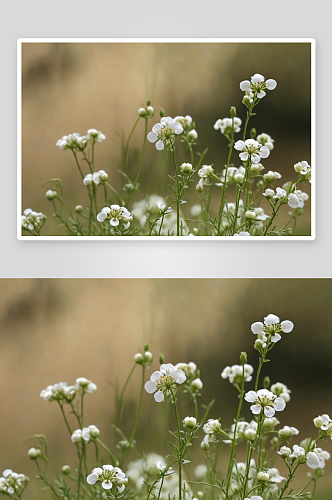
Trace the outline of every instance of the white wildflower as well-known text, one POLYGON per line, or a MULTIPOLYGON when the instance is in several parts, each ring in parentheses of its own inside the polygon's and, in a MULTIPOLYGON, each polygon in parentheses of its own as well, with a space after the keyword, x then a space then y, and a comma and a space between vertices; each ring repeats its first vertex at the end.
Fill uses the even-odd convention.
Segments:
POLYGON ((240 89, 243 91, 249 91, 253 93, 254 97, 263 98, 266 94, 265 89, 273 90, 277 87, 277 82, 273 79, 269 79, 265 81, 265 79, 261 74, 256 74, 251 77, 251 81, 247 80, 240 82, 240 89))
POLYGON ((252 380, 252 374, 254 370, 252 366, 248 364, 242 365, 234 365, 225 367, 220 376, 224 379, 229 379, 230 383, 235 384, 240 384, 244 378, 244 382, 248 382, 252 380))
POLYGON ((211 165, 203 165, 202 168, 200 168, 198 172, 198 176, 202 179, 208 178, 212 176, 214 174, 214 170, 211 165))
POLYGON ((271 388, 270 388, 273 393, 279 397, 283 398, 286 403, 290 401, 290 394, 291 392, 285 384, 279 382, 277 383, 272 385, 271 388))
POLYGON ((270 151, 274 149, 274 139, 272 139, 270 135, 265 133, 263 133, 257 136, 257 141, 261 144, 267 147, 270 151))
POLYGON ((92 143, 97 142, 101 142, 105 140, 106 138, 106 136, 102 133, 101 132, 96 130, 97 129, 89 129, 86 136, 87 140, 91 142, 92 143))
POLYGON ((87 476, 87 480, 88 484, 93 485, 98 481, 102 481, 102 487, 107 490, 111 489, 113 486, 118 488, 118 490, 121 494, 123 492, 128 481, 127 477, 120 468, 109 465, 103 465, 103 468, 98 467, 94 469, 91 474, 87 476))
POLYGON ((240 140, 235 143, 234 148, 240 152, 239 156, 242 161, 247 161, 250 157, 251 163, 260 163, 261 158, 265 158, 269 156, 270 150, 266 146, 262 146, 259 142, 253 139, 248 139, 245 141, 240 140))
POLYGON ((89 443, 91 439, 95 439, 95 438, 99 437, 100 433, 99 429, 94 425, 89 425, 89 426, 82 429, 78 429, 74 431, 71 437, 71 441, 74 443, 81 442, 89 443))
POLYGON ((128 229, 132 220, 131 214, 125 207, 121 207, 115 204, 108 207, 104 207, 101 211, 97 216, 97 220, 100 222, 104 222, 106 219, 110 219, 110 224, 114 227, 118 226, 122 222, 125 229, 128 229))
POLYGON ((233 129, 234 129, 235 134, 236 133, 240 132, 240 127, 242 123, 241 119, 237 117, 234 117, 234 121, 233 123, 232 118, 229 118, 219 119, 215 122, 214 127, 215 130, 220 130, 221 133, 224 134, 228 135, 232 133, 233 129))
POLYGON ((25 209, 21 218, 21 226, 22 228, 27 230, 32 231, 36 230, 38 232, 44 224, 47 218, 44 214, 40 212, 38 213, 29 208, 25 209))
POLYGON ((291 321, 287 320, 280 322, 280 318, 273 314, 269 314, 268 316, 264 318, 264 323, 260 322, 256 322, 251 325, 251 330, 254 334, 259 335, 264 335, 268 339, 269 337, 272 342, 278 342, 281 338, 280 332, 286 333, 290 333, 293 329, 294 325, 291 321))
POLYGON ((246 393, 244 398, 247 402, 254 403, 250 408, 253 414, 257 415, 264 411, 265 417, 271 417, 275 415, 275 411, 283 411, 286 405, 285 401, 281 398, 275 396, 272 392, 265 389, 261 389, 256 392, 254 391, 250 391, 246 393))
POLYGON ((179 122, 174 119, 170 117, 164 117, 159 121, 161 122, 154 125, 151 132, 148 133, 147 137, 148 141, 155 144, 157 150, 169 149, 173 149, 176 136, 182 132, 183 132, 183 126, 179 122))
POLYGON ((155 393, 154 396, 155 401, 160 402, 164 401, 165 398, 173 396, 177 389, 177 384, 183 383, 186 379, 186 375, 182 370, 178 369, 171 364, 162 364, 159 371, 155 371, 150 377, 150 381, 146 382, 145 386, 145 390, 150 394, 155 393))
POLYGON ((97 387, 92 381, 87 379, 83 377, 80 377, 76 379, 76 381, 75 388, 78 390, 83 389, 84 392, 92 393, 93 392, 97 389, 97 387))
POLYGON ((77 390, 76 386, 68 386, 68 384, 64 382, 61 382, 56 384, 47 386, 47 388, 41 391, 40 396, 44 401, 60 401, 69 403, 75 398, 77 390))

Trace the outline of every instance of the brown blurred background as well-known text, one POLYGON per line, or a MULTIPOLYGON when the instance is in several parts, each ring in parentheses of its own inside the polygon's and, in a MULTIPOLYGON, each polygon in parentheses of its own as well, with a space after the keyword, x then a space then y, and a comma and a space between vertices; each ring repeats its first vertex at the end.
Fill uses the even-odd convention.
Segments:
MULTIPOLYGON (((149 128, 158 120, 160 106, 170 116, 190 114, 194 118, 199 136, 196 150, 200 152, 209 147, 204 163, 214 164, 216 172, 220 173, 226 160, 228 141, 212 128, 217 119, 229 116, 230 105, 236 105, 239 117, 245 121, 245 108, 241 102, 244 93, 239 89, 239 82, 258 72, 278 82, 277 89, 266 96, 257 109, 258 115, 251 119, 249 128, 256 127, 258 133, 269 133, 275 140, 275 149, 264 163, 266 170, 281 171, 283 182, 297 178, 292 165, 303 160, 310 162, 310 44, 306 43, 154 43, 24 43, 22 49, 23 117, 23 184, 22 189, 23 209, 29 207, 46 214, 49 218, 42 234, 55 235, 64 234, 51 217, 52 207, 45 197, 46 186, 41 185, 52 177, 61 178, 65 188, 65 198, 72 210, 77 204, 85 205, 87 196, 71 152, 59 150, 55 145, 58 138, 73 132, 85 134, 88 128, 96 128, 106 134, 107 140, 96 147, 96 167, 107 171, 114 186, 121 190, 119 171, 121 163, 121 138, 127 137, 137 117, 137 109, 150 99, 157 113, 149 128)), ((140 183, 141 191, 136 196, 136 201, 147 194, 169 195, 167 173, 173 171, 170 155, 157 152, 153 145, 148 144, 140 183)), ((127 172, 133 178, 137 171, 144 127, 141 119, 132 141, 133 148, 128 158, 127 172)), ((305 216, 299 219, 296 235, 310 235, 310 202, 306 202, 305 216)), ((193 182, 188 194, 190 203, 197 203, 198 199, 193 182)), ((178 152, 181 162, 190 160, 188 153, 180 148, 178 152)), ((283 209, 281 221, 286 222, 288 209, 288 205, 283 209)), ((238 157, 234 154, 235 167, 240 165, 238 157)), ((309 184, 303 190, 310 194, 309 184)), ((215 192, 214 199, 219 201, 219 195, 215 192)))
MULTIPOLYGON (((1 409, 0 414, 1 442, 0 471, 9 468, 29 475, 31 482, 24 496, 26 500, 42 500, 49 498, 47 493, 41 493, 35 474, 35 468, 26 453, 32 443, 23 443, 25 439, 37 433, 45 434, 49 441, 50 460, 58 467, 68 463, 75 468, 74 446, 69 440, 57 403, 46 403, 38 395, 47 385, 62 381, 72 383, 81 375, 97 383, 98 390, 86 397, 86 424, 93 423, 101 429, 101 438, 113 449, 114 437, 111 425, 114 421, 114 386, 123 384, 133 364, 133 355, 147 342, 155 358, 149 374, 158 367, 159 352, 163 352, 166 362, 197 362, 204 385, 201 402, 207 404, 213 397, 217 400, 210 414, 211 418, 220 418, 224 427, 228 429, 236 410, 236 391, 228 382, 221 379, 220 374, 225 366, 239 362, 239 351, 247 351, 250 364, 257 368, 258 356, 253 347, 255 337, 250 330, 251 323, 271 313, 294 322, 296 328, 278 343, 270 355, 271 362, 263 367, 263 376, 269 374, 272 382, 283 381, 293 392, 285 411, 277 415, 282 424, 298 427, 301 433, 293 445, 308 436, 317 436, 311 419, 322 413, 332 414, 331 383, 332 370, 331 363, 332 352, 330 310, 332 291, 332 279, 62 279, 0 279, 0 304, 1 344, 0 359, 3 382, 0 386, 1 409)), ((136 447, 129 459, 134 459, 141 450, 165 454, 169 453, 167 429, 174 427, 173 414, 168 414, 167 405, 155 403, 151 395, 145 394, 136 447)), ((132 428, 140 378, 138 369, 129 386, 122 422, 123 429, 128 432, 132 428)), ((332 458, 326 467, 327 475, 319 481, 316 500, 329 500, 332 486, 332 458)), ((184 418, 194 410, 181 396, 180 418, 184 418)), ((196 463, 204 463, 198 440, 194 447, 196 463)), ((230 449, 222 444, 221 468, 225 463, 230 449)), ((243 416, 251 418, 249 406, 245 404, 243 416)), ((331 439, 321 447, 332 452, 331 439)), ((276 465, 284 475, 284 467, 279 459, 276 465)), ((302 465, 301 474, 305 475, 310 470, 302 465)))

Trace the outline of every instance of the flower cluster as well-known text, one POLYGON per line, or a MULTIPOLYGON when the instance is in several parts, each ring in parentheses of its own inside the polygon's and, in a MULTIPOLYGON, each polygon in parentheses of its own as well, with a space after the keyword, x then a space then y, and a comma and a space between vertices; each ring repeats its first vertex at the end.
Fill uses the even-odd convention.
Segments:
POLYGON ((270 314, 264 318, 264 322, 256 322, 251 325, 251 330, 258 338, 255 343, 255 347, 256 349, 260 348, 265 349, 268 342, 277 343, 281 338, 280 333, 289 333, 294 329, 294 325, 291 321, 287 320, 280 322, 280 318, 274 314, 270 314))
POLYGON ((65 382, 61 382, 56 384, 47 386, 47 388, 42 390, 39 396, 45 401, 71 402, 75 398, 77 390, 77 387, 73 385, 69 385, 65 382))
POLYGON ((290 394, 291 392, 285 384, 278 382, 274 384, 273 384, 270 389, 277 397, 281 397, 287 404, 290 400, 290 394))
POLYGON ((162 364, 159 371, 155 371, 150 377, 150 381, 146 382, 145 386, 145 390, 150 394, 155 393, 154 396, 155 401, 162 402, 166 399, 173 397, 177 389, 177 385, 185 382, 186 378, 185 373, 181 370, 175 367, 171 364, 162 364))
POLYGON ((259 414, 263 411, 266 417, 273 417, 276 411, 283 411, 286 405, 285 401, 281 397, 277 397, 270 391, 266 389, 261 389, 256 392, 252 390, 246 393, 244 398, 247 402, 254 403, 250 408, 253 414, 259 414))
POLYGON ((306 463, 310 468, 315 469, 323 469, 325 466, 325 460, 330 460, 330 454, 320 448, 313 448, 313 450, 307 452, 302 446, 294 445, 292 450, 288 447, 284 446, 277 452, 284 460, 288 465, 292 465, 297 459, 299 463, 306 463))
POLYGON ((100 433, 99 429, 94 425, 90 425, 87 427, 82 428, 84 429, 78 429, 74 431, 71 437, 71 441, 74 443, 82 442, 87 443, 89 443, 91 439, 95 439, 95 438, 99 437, 100 433))
POLYGON ((23 474, 14 473, 11 469, 7 469, 2 472, 2 477, 0 477, 0 493, 3 493, 9 496, 14 495, 16 496, 11 498, 20 498, 23 491, 26 487, 29 480, 28 477, 23 474))
POLYGON ((97 187, 102 181, 102 183, 107 181, 108 179, 108 174, 103 170, 99 170, 98 172, 94 172, 93 174, 90 173, 85 176, 83 180, 83 185, 88 186, 94 183, 97 187))
POLYGON ((234 365, 225 367, 220 376, 224 379, 229 379, 230 383, 235 384, 240 384, 244 378, 244 382, 248 382, 252 380, 252 374, 254 370, 252 366, 248 364, 242 365, 234 365))
POLYGON ((311 166, 306 162, 308 161, 303 161, 296 163, 294 166, 294 170, 301 175, 304 179, 305 180, 309 180, 310 183, 311 181, 311 166))
POLYGON ((87 476, 87 480, 88 484, 93 485, 98 481, 102 481, 102 487, 106 490, 110 490, 113 486, 117 488, 120 493, 124 492, 125 486, 128 482, 128 480, 126 476, 120 468, 109 465, 103 465, 103 468, 98 467, 94 469, 91 474, 87 476))
POLYGON ((189 392, 194 394, 199 392, 203 387, 203 383, 200 377, 200 372, 197 367, 196 363, 192 362, 186 363, 180 362, 175 365, 175 368, 180 370, 184 372, 186 376, 186 381, 188 388, 189 392))
POLYGON ((242 120, 237 117, 232 118, 234 119, 230 118, 219 119, 215 122, 214 127, 215 130, 220 130, 221 134, 228 135, 229 135, 234 131, 236 133, 240 132, 241 128, 242 120))
POLYGON ((319 416, 314 419, 314 425, 322 431, 327 435, 332 437, 332 420, 329 416, 328 414, 324 414, 320 416, 319 416))
POLYGON ((41 229, 45 222, 47 218, 43 213, 39 212, 38 213, 29 208, 24 210, 23 214, 21 217, 21 227, 26 230, 31 231, 35 231, 39 232, 40 228, 41 229))
POLYGON ((111 226, 115 227, 122 223, 125 229, 128 229, 132 220, 131 214, 125 207, 121 207, 118 205, 112 205, 109 207, 104 207, 101 211, 97 216, 97 220, 100 222, 104 222, 104 221, 109 218, 111 226))
POLYGON ((189 115, 185 115, 187 116, 177 116, 173 119, 178 122, 182 125, 183 129, 183 133, 184 137, 182 141, 187 143, 191 145, 193 145, 195 140, 198 138, 198 134, 195 128, 195 124, 191 116, 189 115))
POLYGON ((91 393, 98 389, 97 388, 96 384, 95 384, 90 380, 89 380, 84 377, 80 377, 76 379, 76 382, 75 386, 76 390, 85 392, 90 393, 91 393))

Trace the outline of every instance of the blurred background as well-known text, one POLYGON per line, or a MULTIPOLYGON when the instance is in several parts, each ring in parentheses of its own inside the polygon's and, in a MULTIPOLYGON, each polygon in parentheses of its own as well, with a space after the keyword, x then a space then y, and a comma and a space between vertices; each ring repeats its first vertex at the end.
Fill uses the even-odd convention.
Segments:
MULTIPOLYGON (((332 351, 330 317, 332 279, 0 279, 0 320, 1 342, 0 359, 3 381, 0 385, 1 410, 0 415, 0 471, 9 468, 30 476, 30 483, 24 495, 25 500, 44 500, 48 494, 40 491, 34 464, 26 455, 33 442, 23 443, 30 436, 39 433, 48 436, 50 461, 58 468, 65 464, 75 467, 75 447, 70 441, 57 404, 44 402, 38 394, 47 385, 62 381, 73 383, 78 376, 86 377, 98 385, 98 391, 86 396, 85 423, 99 426, 102 440, 113 450, 115 445, 112 427, 115 411, 114 388, 122 386, 133 364, 133 355, 147 343, 155 358, 147 377, 157 368, 160 351, 165 355, 165 362, 173 363, 194 361, 200 369, 204 386, 200 403, 205 404, 217 398, 209 417, 220 418, 224 428, 229 428, 237 408, 237 393, 228 381, 220 378, 224 366, 238 363, 240 351, 248 351, 248 360, 256 369, 259 355, 253 348, 255 338, 250 329, 251 323, 262 320, 269 312, 294 322, 296 328, 278 343, 269 357, 272 361, 263 367, 262 376, 269 375, 272 382, 283 382, 292 390, 291 399, 284 411, 277 415, 282 425, 296 426, 301 431, 294 444, 309 436, 317 436, 312 419, 322 413, 332 414, 331 384, 332 370, 331 363, 332 351)), ((167 404, 157 404, 151 395, 145 393, 136 446, 129 457, 129 461, 137 458, 142 450, 167 455, 169 451, 167 428, 174 429, 174 417, 167 404)), ((137 368, 129 386, 121 424, 127 434, 132 429, 140 382, 140 367, 137 368)), ((332 486, 331 463, 327 462, 326 475, 318 483, 317 500, 330 500, 332 486)), ((193 412, 193 406, 181 395, 179 412, 182 419, 193 412)), ((204 463, 199 440, 193 445, 195 464, 204 463)), ((221 445, 221 469, 224 470, 229 451, 228 445, 221 445)), ((302 465, 300 472, 302 487, 309 467, 302 465)), ((243 417, 252 419, 248 404, 244 404, 243 417)), ((332 453, 331 439, 319 445, 332 453)), ((279 458, 276 465, 284 476, 287 471, 279 458)), ((243 459, 243 447, 238 459, 243 459)))
MULTIPOLYGON (((54 43, 24 43, 22 47, 22 74, 23 94, 22 117, 23 184, 22 188, 23 210, 28 207, 46 214, 49 218, 43 229, 43 235, 64 234, 51 217, 52 205, 45 199, 45 191, 52 185, 41 185, 52 178, 62 178, 65 190, 65 198, 72 210, 78 204, 87 205, 87 194, 70 151, 61 151, 55 146, 57 139, 74 132, 85 134, 90 127, 100 130, 108 137, 106 141, 96 147, 96 168, 106 170, 111 184, 121 191, 119 169, 121 165, 122 143, 128 136, 137 118, 137 110, 150 99, 156 111, 155 118, 150 122, 149 131, 158 120, 161 106, 170 117, 189 114, 195 119, 198 136, 196 151, 200 152, 209 147, 204 163, 213 164, 216 172, 220 174, 226 161, 228 149, 227 140, 212 128, 217 118, 230 117, 229 110, 232 105, 237 107, 238 116, 244 121, 246 109, 242 104, 243 93, 239 88, 240 81, 248 79, 256 72, 278 81, 277 89, 266 96, 257 109, 258 115, 250 119, 249 128, 256 127, 258 133, 269 133, 275 141, 275 148, 269 158, 264 161, 265 171, 272 170, 282 173, 281 183, 298 179, 292 165, 305 159, 311 165, 310 110, 311 103, 310 43, 54 43)), ((153 145, 147 144, 144 164, 140 180, 141 188, 132 201, 142 199, 145 193, 165 196, 169 194, 167 173, 174 173, 170 154, 157 152, 153 145)), ((144 120, 140 121, 132 140, 132 147, 127 164, 127 172, 132 179, 137 172, 144 131, 144 120)), ((310 200, 306 205, 304 215, 299 218, 296 235, 310 235, 310 200)), ((190 204, 199 203, 194 182, 187 193, 190 204)), ((177 152, 182 162, 191 160, 185 149, 179 148, 177 152)), ((288 205, 282 208, 281 224, 288 220, 288 205)), ((216 210, 220 195, 214 192, 215 203, 212 208, 216 210)), ((234 166, 240 166, 238 156, 233 154, 234 166)), ((301 189, 310 194, 310 184, 301 189)))

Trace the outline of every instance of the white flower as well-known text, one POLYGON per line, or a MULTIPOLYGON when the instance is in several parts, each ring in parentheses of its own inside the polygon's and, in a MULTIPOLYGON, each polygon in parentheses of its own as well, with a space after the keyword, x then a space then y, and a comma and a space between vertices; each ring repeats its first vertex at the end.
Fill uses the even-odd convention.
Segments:
POLYGON ((221 429, 219 420, 215 419, 209 419, 205 425, 204 423, 203 429, 204 433, 210 435, 218 433, 221 429))
POLYGON ((300 202, 296 194, 292 193, 288 195, 288 205, 292 208, 297 208, 299 206, 300 202))
POLYGON ((235 143, 234 148, 240 152, 239 156, 242 161, 247 161, 249 157, 253 163, 260 163, 261 158, 265 158, 269 156, 270 150, 266 146, 262 146, 259 142, 253 139, 248 139, 245 141, 240 140, 235 143))
POLYGON ((35 231, 33 230, 39 231, 40 229, 44 224, 47 218, 44 214, 40 212, 38 213, 29 208, 25 209, 21 218, 21 227, 30 231, 35 231))
POLYGON ((157 150, 162 150, 165 148, 172 149, 174 145, 176 135, 180 134, 183 130, 183 126, 176 120, 169 117, 164 117, 160 119, 160 123, 155 124, 152 129, 152 132, 149 132, 147 136, 148 141, 155 144, 157 150))
POLYGON ((150 377, 150 381, 146 382, 145 386, 145 390, 149 393, 155 393, 154 396, 155 401, 160 402, 164 401, 165 397, 173 396, 177 388, 177 384, 183 383, 186 379, 186 375, 182 370, 178 369, 171 364, 162 364, 159 371, 155 371, 150 377))
POLYGON ((87 379, 83 377, 80 377, 76 379, 75 389, 80 390, 81 388, 86 392, 90 393, 94 392, 97 388, 97 387, 92 381, 87 379))
POLYGON ((294 165, 294 170, 298 173, 305 177, 305 179, 311 181, 311 166, 305 161, 301 161, 303 162, 299 162, 294 165))
POLYGON ((185 417, 185 419, 183 421, 184 426, 187 428, 193 428, 197 425, 197 421, 196 418, 187 416, 189 417, 185 417))
POLYGON ((202 211, 202 206, 199 204, 194 204, 190 209, 190 214, 195 218, 200 216, 202 211))
POLYGON ((99 185, 101 181, 103 182, 107 180, 108 178, 108 174, 103 170, 99 170, 101 171, 95 172, 92 174, 90 173, 85 176, 83 180, 83 184, 87 186, 92 184, 93 183, 97 186, 99 185))
POLYGON ((241 119, 237 117, 234 117, 234 124, 233 126, 232 118, 229 118, 219 119, 215 122, 214 127, 215 130, 221 130, 219 131, 223 134, 227 134, 228 135, 232 133, 233 128, 234 128, 234 132, 237 133, 241 131, 240 127, 242 123, 241 119))
POLYGON ((263 178, 264 182, 270 184, 276 180, 281 178, 282 177, 280 173, 279 172, 269 171, 263 176, 263 178))
POLYGON ((182 163, 182 165, 180 167, 181 172, 184 173, 188 173, 192 172, 193 166, 192 168, 192 164, 188 163, 182 163))
POLYGON ((250 391, 246 393, 244 398, 247 402, 254 403, 250 408, 253 414, 260 414, 263 410, 266 417, 271 417, 275 415, 275 411, 283 411, 286 405, 285 401, 281 398, 276 396, 271 392, 266 389, 261 389, 256 392, 254 391, 250 391))
POLYGON ((41 456, 42 454, 40 449, 33 447, 28 450, 28 455, 30 459, 34 460, 41 456))
POLYGON ((46 198, 51 201, 55 198, 57 197, 57 192, 54 190, 47 190, 45 194, 46 198))
POLYGON ((243 91, 251 91, 255 97, 262 98, 266 95, 265 89, 273 90, 277 87, 277 82, 273 79, 269 79, 265 81, 265 79, 261 74, 256 74, 251 77, 251 81, 247 80, 240 82, 240 89, 243 91))
POLYGON ((315 448, 312 452, 317 455, 319 461, 318 466, 318 468, 323 469, 325 466, 325 461, 330 459, 330 453, 326 451, 325 451, 321 448, 315 448))
POLYGON ((94 425, 89 425, 89 426, 82 429, 78 429, 74 431, 71 437, 71 441, 74 443, 81 442, 89 443, 92 437, 92 439, 99 437, 100 433, 99 429, 94 425))
POLYGON ((107 490, 112 488, 114 484, 117 488, 121 494, 124 490, 128 480, 123 472, 120 468, 109 465, 103 465, 103 468, 98 467, 94 469, 91 474, 87 476, 87 480, 88 484, 93 485, 98 481, 102 481, 102 487, 107 490))
POLYGON ((280 322, 280 318, 274 314, 270 314, 264 318, 264 323, 260 322, 256 322, 251 325, 251 331, 256 335, 266 336, 266 341, 269 337, 272 342, 278 342, 281 338, 280 332, 289 333, 294 329, 294 325, 291 321, 287 320, 280 322))
POLYGON ((275 483, 279 483, 286 479, 286 478, 282 476, 279 474, 279 470, 276 468, 270 468, 272 469, 268 469, 269 478, 270 482, 275 483))
POLYGON ((0 477, 0 492, 4 493, 5 495, 10 496, 15 494, 15 497, 10 498, 21 498, 21 494, 26 487, 29 480, 28 477, 23 474, 14 473, 11 469, 7 469, 3 471, 2 477, 0 477))
POLYGON ((160 461, 157 461, 156 464, 155 464, 158 470, 164 474, 162 475, 169 475, 175 473, 175 472, 172 467, 169 467, 165 464, 160 461))
POLYGON ((271 189, 267 188, 264 193, 262 193, 267 199, 270 198, 274 197, 275 193, 273 189, 271 189))
POLYGON ((271 217, 264 213, 264 209, 262 207, 258 207, 254 209, 254 211, 256 216, 256 220, 260 221, 264 221, 271 217))
POLYGON ((314 426, 322 430, 323 431, 327 431, 332 437, 332 419, 326 414, 322 414, 324 415, 319 416, 314 419, 314 426))
POLYGON ((193 362, 192 361, 188 363, 181 362, 176 364, 174 368, 182 370, 185 374, 187 378, 190 378, 195 377, 197 369, 197 365, 193 362))
POLYGON ((193 121, 192 117, 189 115, 184 116, 186 117, 182 116, 176 116, 174 119, 174 121, 176 121, 180 123, 184 128, 189 128, 193 121))
POLYGON ((291 390, 289 390, 285 384, 279 382, 277 383, 272 385, 271 387, 271 391, 276 395, 279 397, 283 398, 286 403, 290 401, 290 396, 291 390))
POLYGON ((198 176, 202 179, 208 178, 212 176, 214 172, 214 170, 211 165, 203 165, 198 172, 198 176))
POLYGON ((129 228, 132 218, 131 214, 125 207, 121 207, 118 205, 112 205, 109 207, 104 207, 101 211, 97 216, 97 220, 100 222, 104 222, 106 218, 110 220, 110 224, 114 227, 118 226, 121 221, 123 224, 125 229, 129 228))
POLYGON ((283 446, 282 446, 279 451, 276 452, 284 458, 287 458, 291 455, 292 451, 289 447, 283 446))
POLYGON ((283 440, 286 441, 288 441, 291 437, 299 434, 299 430, 298 429, 294 427, 284 426, 283 428, 278 431, 278 437, 283 440))
POLYGON ((196 140, 198 138, 198 134, 196 130, 194 129, 193 129, 188 132, 187 137, 191 139, 192 140, 196 140))
POLYGON ((298 200, 298 206, 299 208, 303 208, 304 206, 304 202, 308 200, 309 198, 308 194, 299 190, 295 190, 294 193, 297 196, 298 200))
POLYGON ((71 402, 76 395, 77 389, 75 386, 68 386, 68 384, 64 382, 61 382, 56 384, 47 386, 47 388, 41 391, 40 396, 44 401, 56 401, 71 402))
POLYGON ((106 138, 106 136, 99 131, 98 131, 95 129, 89 129, 87 132, 86 138, 92 143, 97 142, 101 142, 105 140, 106 138))
POLYGON ((270 151, 274 149, 274 139, 271 138, 271 136, 265 133, 263 133, 257 136, 257 141, 263 145, 265 145, 270 151))
MULTIPOLYGON (((236 428, 236 434, 235 436, 236 440, 243 440, 245 441, 252 440, 256 437, 257 429, 258 425, 256 421, 252 420, 250 423, 243 421, 239 421, 236 428)), ((231 426, 231 430, 229 434, 231 440, 225 440, 222 442, 226 443, 231 444, 234 437, 235 425, 236 424, 232 424, 231 426)))
MULTIPOLYGON (((316 469, 319 467, 320 463, 320 461, 316 453, 312 452, 309 452, 306 457, 306 462, 309 468, 316 469)), ((325 461, 324 464, 325 466, 325 461)))
POLYGON ((234 383, 237 384, 242 382, 243 378, 246 383, 252 380, 252 374, 254 370, 252 366, 248 364, 244 364, 244 366, 240 365, 236 365, 230 366, 225 367, 220 376, 224 379, 229 379, 230 383, 234 383))
POLYGON ((190 384, 193 389, 197 391, 201 390, 203 386, 203 383, 200 378, 195 378, 190 384))
POLYGON ((86 146, 88 141, 87 137, 83 136, 82 136, 78 133, 73 133, 66 136, 64 136, 56 142, 56 146, 58 146, 60 150, 72 149, 73 151, 78 150, 83 150, 86 146))

